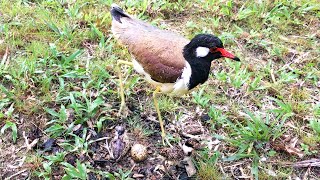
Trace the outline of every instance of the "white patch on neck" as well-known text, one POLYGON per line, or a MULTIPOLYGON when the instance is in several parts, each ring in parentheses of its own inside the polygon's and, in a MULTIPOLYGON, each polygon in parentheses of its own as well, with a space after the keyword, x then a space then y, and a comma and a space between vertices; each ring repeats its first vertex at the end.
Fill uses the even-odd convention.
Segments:
POLYGON ((199 57, 203 57, 207 56, 210 50, 208 49, 210 48, 205 47, 201 47, 201 46, 197 48, 196 51, 196 56, 199 57))
POLYGON ((180 95, 182 95, 188 92, 188 87, 190 80, 192 72, 190 64, 187 62, 186 61, 186 65, 183 70, 181 77, 175 82, 174 87, 173 94, 180 95))

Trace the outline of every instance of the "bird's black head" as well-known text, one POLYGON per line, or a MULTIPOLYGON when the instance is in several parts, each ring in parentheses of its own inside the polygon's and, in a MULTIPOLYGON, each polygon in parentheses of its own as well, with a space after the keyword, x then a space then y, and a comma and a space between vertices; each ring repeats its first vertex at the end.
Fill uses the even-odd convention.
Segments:
POLYGON ((215 36, 208 34, 199 34, 192 39, 189 44, 186 45, 183 50, 183 55, 186 60, 190 65, 192 72, 189 82, 188 88, 191 89, 200 84, 204 83, 208 78, 210 72, 211 62, 215 59, 221 58, 222 57, 226 57, 240 62, 239 58, 230 53, 224 49, 223 44, 219 38, 215 36))
POLYGON ((199 34, 194 37, 190 42, 190 43, 185 46, 183 51, 184 55, 184 56, 187 60, 194 59, 202 59, 207 60, 210 62, 215 59, 222 58, 220 57, 225 57, 238 61, 240 61, 240 59, 227 51, 224 49, 222 41, 217 37, 213 35, 209 34, 199 34))

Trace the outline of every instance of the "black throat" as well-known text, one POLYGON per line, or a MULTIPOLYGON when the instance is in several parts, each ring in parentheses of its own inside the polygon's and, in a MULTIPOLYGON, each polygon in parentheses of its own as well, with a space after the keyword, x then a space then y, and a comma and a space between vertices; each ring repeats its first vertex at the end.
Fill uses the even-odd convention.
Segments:
POLYGON ((189 64, 190 64, 192 73, 189 81, 188 89, 190 90, 197 86, 197 85, 202 84, 207 80, 210 72, 211 62, 216 58, 209 54, 208 56, 204 57, 197 57, 196 54, 195 49, 189 49, 186 47, 185 46, 183 53, 184 57, 189 64))

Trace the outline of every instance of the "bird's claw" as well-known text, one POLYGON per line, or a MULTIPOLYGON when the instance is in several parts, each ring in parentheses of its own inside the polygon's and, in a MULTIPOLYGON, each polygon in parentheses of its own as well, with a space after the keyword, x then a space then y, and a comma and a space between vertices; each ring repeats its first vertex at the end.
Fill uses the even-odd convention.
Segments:
POLYGON ((118 117, 127 117, 129 114, 130 109, 129 111, 129 109, 124 102, 121 102, 120 108, 118 112, 118 117))
POLYGON ((163 146, 168 146, 173 147, 170 142, 169 138, 167 137, 165 133, 163 133, 161 134, 162 138, 162 142, 163 146))

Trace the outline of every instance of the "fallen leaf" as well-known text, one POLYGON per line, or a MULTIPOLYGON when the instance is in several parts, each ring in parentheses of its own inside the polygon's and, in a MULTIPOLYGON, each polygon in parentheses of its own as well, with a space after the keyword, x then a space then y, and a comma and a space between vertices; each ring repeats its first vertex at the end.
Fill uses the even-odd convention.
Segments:
POLYGON ((304 156, 303 151, 296 147, 297 141, 298 143, 298 139, 297 137, 293 138, 289 138, 289 135, 283 135, 282 138, 282 140, 279 139, 272 143, 273 148, 278 151, 284 151, 290 154, 295 155, 301 158, 304 156))
POLYGON ((273 177, 277 177, 277 175, 273 170, 269 169, 265 169, 266 174, 268 174, 268 175, 273 177))
POLYGON ((290 145, 289 143, 290 147, 294 148, 296 145, 298 141, 298 139, 296 136, 294 139, 293 137, 290 141, 290 145))
POLYGON ((187 165, 185 165, 185 168, 188 175, 188 177, 190 177, 196 174, 196 172, 197 172, 195 167, 191 159, 192 158, 188 158, 187 161, 186 159, 187 165))
POLYGON ((172 146, 174 147, 163 148, 159 150, 159 154, 169 160, 172 161, 178 160, 182 160, 185 156, 183 149, 179 146, 172 146))
POLYGON ((73 132, 77 131, 81 128, 81 124, 77 124, 79 125, 74 126, 72 130, 73 132))
POLYGON ((72 123, 73 122, 75 118, 74 111, 74 110, 70 108, 66 110, 66 114, 68 122, 72 123))
POLYGON ((285 146, 285 151, 289 153, 290 154, 296 155, 301 158, 305 155, 303 153, 300 149, 289 146, 285 146))

